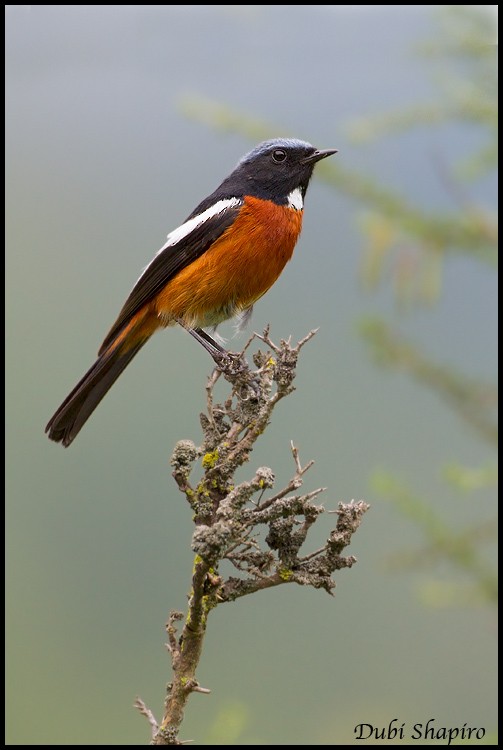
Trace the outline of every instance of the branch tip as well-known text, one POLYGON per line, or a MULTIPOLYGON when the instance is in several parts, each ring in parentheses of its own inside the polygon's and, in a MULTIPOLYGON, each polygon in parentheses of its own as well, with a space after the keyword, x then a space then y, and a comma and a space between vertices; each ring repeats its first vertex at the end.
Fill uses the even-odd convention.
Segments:
POLYGON ((196 692, 204 694, 210 694, 212 690, 204 688, 198 685, 193 688, 193 692, 196 692))
POLYGON ((152 739, 154 739, 158 731, 159 727, 158 723, 154 716, 152 711, 148 708, 142 699, 138 695, 134 702, 133 707, 137 709, 141 714, 147 718, 151 727, 152 735, 152 739))

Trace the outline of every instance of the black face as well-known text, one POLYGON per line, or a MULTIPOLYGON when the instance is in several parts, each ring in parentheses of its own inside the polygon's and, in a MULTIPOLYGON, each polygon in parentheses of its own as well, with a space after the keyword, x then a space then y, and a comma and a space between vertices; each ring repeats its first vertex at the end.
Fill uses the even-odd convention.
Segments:
POLYGON ((274 139, 260 144, 248 154, 242 158, 234 170, 209 197, 196 208, 191 217, 222 199, 234 197, 242 198, 247 194, 283 205, 288 204, 288 196, 298 188, 304 198, 316 162, 337 152, 335 149, 320 151, 309 143, 295 139, 274 139))
POLYGON ((303 197, 307 189, 316 162, 332 154, 335 150, 319 151, 310 144, 298 140, 277 139, 260 145, 241 160, 236 169, 223 184, 233 185, 235 189, 241 189, 243 193, 271 200, 280 204, 285 204, 290 193, 296 189, 300 189, 303 197))

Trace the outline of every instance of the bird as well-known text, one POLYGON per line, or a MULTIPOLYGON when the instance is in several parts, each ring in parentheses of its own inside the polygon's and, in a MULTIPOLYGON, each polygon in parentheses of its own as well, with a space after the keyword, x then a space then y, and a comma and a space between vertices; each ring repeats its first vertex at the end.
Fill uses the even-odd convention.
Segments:
POLYGON ((54 413, 45 430, 51 440, 68 447, 116 380, 157 329, 179 324, 203 346, 218 364, 228 353, 206 328, 214 332, 220 323, 236 316, 242 325, 249 319, 253 306, 277 280, 292 255, 301 231, 305 195, 316 163, 336 153, 337 149, 319 150, 308 142, 294 138, 274 138, 260 143, 240 159, 233 170, 210 195, 200 202, 182 224, 169 233, 165 243, 142 272, 99 349, 97 359, 54 413))

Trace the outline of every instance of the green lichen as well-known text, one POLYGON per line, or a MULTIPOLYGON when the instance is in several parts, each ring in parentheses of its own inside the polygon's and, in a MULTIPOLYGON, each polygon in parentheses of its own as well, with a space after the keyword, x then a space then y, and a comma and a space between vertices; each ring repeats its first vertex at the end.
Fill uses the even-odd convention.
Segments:
POLYGON ((283 568, 278 571, 279 573, 280 578, 284 581, 288 581, 292 579, 293 575, 293 571, 289 570, 290 569, 283 568))
POLYGON ((209 498, 210 497, 210 493, 205 484, 203 480, 197 485, 196 489, 196 493, 201 497, 209 498))
POLYGON ((218 449, 207 453, 203 456, 202 461, 202 466, 206 469, 210 469, 214 467, 218 461, 219 455, 218 449))

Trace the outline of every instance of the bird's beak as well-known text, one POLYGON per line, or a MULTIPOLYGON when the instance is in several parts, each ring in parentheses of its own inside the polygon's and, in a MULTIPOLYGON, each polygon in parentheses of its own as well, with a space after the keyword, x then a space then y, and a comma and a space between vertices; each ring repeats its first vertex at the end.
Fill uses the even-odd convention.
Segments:
POLYGON ((309 156, 304 158, 299 162, 302 164, 313 164, 333 154, 337 153, 338 149, 329 149, 325 150, 317 150, 309 156))

